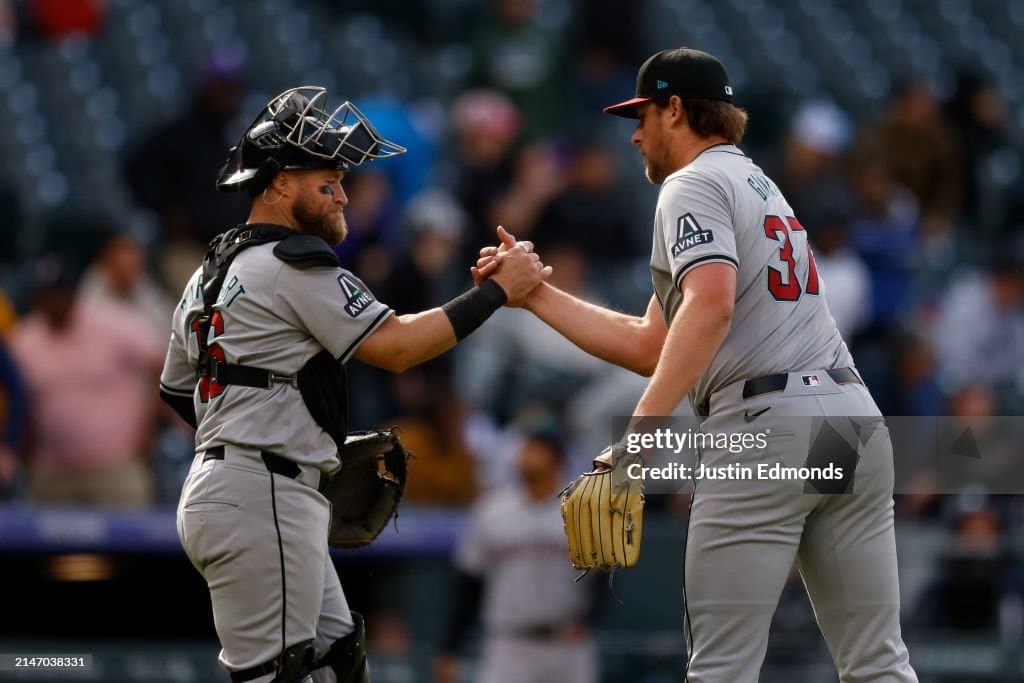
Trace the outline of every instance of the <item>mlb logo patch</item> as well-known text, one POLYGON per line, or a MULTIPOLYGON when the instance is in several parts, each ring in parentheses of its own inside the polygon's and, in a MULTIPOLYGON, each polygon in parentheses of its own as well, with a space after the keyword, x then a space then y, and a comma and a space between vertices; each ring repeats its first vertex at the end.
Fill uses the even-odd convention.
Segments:
POLYGON ((802 381, 804 386, 811 387, 820 386, 820 381, 819 376, 815 374, 810 375, 806 375, 802 376, 802 381))

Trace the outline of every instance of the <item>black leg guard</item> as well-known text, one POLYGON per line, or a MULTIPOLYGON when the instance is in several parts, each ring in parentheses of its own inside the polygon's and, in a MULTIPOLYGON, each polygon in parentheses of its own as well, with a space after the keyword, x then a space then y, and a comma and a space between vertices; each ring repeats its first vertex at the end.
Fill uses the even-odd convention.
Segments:
POLYGON ((370 683, 365 646, 365 623, 362 615, 352 612, 355 627, 352 633, 334 642, 327 651, 315 664, 315 668, 329 666, 334 671, 338 683, 370 683))
POLYGON ((315 651, 312 640, 307 640, 295 644, 285 649, 280 656, 263 664, 243 670, 232 672, 230 676, 233 683, 242 683, 272 673, 277 673, 271 683, 302 683, 312 670, 316 668, 315 659, 315 651))

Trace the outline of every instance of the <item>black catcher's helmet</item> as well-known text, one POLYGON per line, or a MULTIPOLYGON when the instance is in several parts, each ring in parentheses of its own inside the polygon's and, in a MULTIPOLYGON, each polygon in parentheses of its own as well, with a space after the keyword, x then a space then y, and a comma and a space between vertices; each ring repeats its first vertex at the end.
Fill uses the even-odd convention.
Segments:
POLYGON ((273 98, 250 125, 237 145, 229 150, 228 158, 217 179, 217 190, 228 192, 246 189, 254 196, 264 190, 278 171, 291 169, 343 169, 359 165, 369 159, 381 159, 404 153, 406 149, 381 137, 366 117, 351 103, 346 101, 333 110, 327 109, 327 89, 317 86, 304 86, 290 89, 273 98))

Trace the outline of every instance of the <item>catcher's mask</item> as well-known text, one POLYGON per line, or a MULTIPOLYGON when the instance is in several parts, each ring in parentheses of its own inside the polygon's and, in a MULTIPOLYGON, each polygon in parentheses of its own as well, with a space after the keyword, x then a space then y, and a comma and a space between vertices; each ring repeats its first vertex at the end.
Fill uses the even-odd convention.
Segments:
POLYGON ((276 173, 282 170, 303 169, 333 169, 344 170, 370 159, 381 159, 404 153, 407 149, 382 138, 364 114, 347 100, 332 110, 327 107, 328 95, 326 88, 315 86, 302 86, 284 91, 267 104, 244 133, 239 143, 229 150, 227 161, 220 171, 217 181, 218 190, 227 192, 247 189, 254 197, 266 188, 276 173))

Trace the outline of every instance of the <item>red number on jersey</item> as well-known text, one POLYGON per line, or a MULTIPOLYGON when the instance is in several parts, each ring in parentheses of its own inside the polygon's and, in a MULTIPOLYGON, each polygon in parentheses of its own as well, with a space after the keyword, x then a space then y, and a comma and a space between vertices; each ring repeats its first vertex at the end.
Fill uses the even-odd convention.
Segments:
MULTIPOLYGON (((224 390, 224 385, 213 381, 207 374, 200 377, 198 385, 201 403, 207 403, 212 398, 219 396, 224 390)), ((210 328, 213 332, 213 338, 218 337, 224 333, 224 322, 220 312, 215 310, 210 319, 210 328)), ((225 362, 224 350, 215 343, 207 348, 207 358, 225 362)), ((197 335, 197 340, 201 349, 208 341, 201 338, 199 320, 195 319, 190 326, 191 331, 197 335)))
MULTIPOLYGON (((782 271, 769 265, 768 280, 768 289, 777 301, 797 301, 801 294, 801 287, 796 274, 796 264, 790 232, 804 232, 804 228, 795 217, 786 217, 785 222, 778 216, 770 215, 765 218, 763 229, 767 237, 783 243, 779 249, 779 257, 787 266, 786 278, 784 282, 782 271)), ((807 247, 808 265, 808 275, 804 293, 815 295, 819 294, 819 280, 813 254, 808 243, 807 247)))

